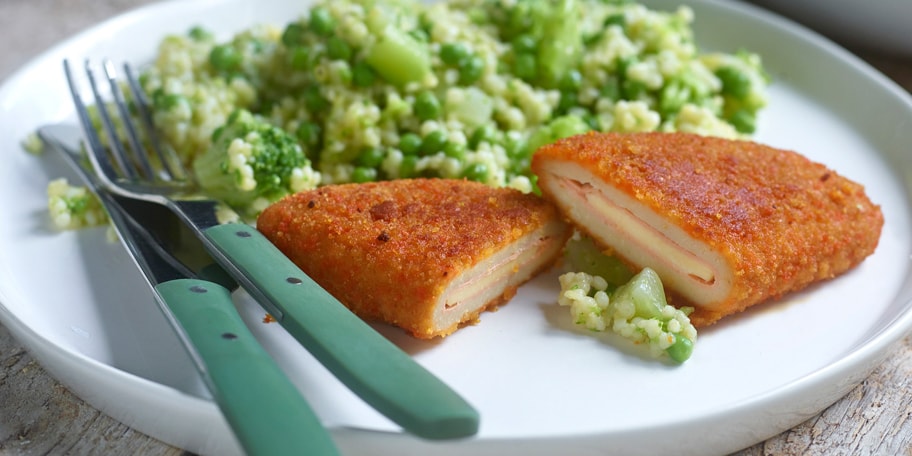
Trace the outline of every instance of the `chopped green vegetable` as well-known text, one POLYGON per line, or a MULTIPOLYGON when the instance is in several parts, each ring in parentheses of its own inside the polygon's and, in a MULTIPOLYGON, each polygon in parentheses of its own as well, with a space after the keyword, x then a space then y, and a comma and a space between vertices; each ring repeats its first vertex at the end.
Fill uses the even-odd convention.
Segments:
POLYGON ((637 344, 646 344, 653 357, 667 356, 675 362, 682 363, 690 358, 698 334, 687 316, 692 309, 679 309, 667 304, 663 286, 657 274, 651 268, 645 268, 612 292, 608 292, 608 284, 602 277, 584 272, 570 272, 560 276, 561 290, 558 301, 559 305, 570 307, 571 315, 574 322, 593 331, 611 331, 637 344))
POLYGON ((609 292, 630 281, 634 274, 621 260, 614 256, 602 252, 589 237, 576 234, 565 244, 564 255, 570 269, 574 271, 583 271, 591 275, 599 276, 606 280, 609 292))
POLYGON ((377 41, 370 49, 366 59, 373 69, 387 81, 394 85, 401 86, 407 83, 420 81, 430 72, 431 66, 429 56, 420 43, 412 36, 400 29, 389 26, 384 28, 377 41))

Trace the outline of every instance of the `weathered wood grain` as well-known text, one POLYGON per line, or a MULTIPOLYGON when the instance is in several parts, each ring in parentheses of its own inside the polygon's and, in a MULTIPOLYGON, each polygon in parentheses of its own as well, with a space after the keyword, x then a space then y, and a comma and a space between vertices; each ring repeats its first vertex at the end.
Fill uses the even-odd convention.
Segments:
MULTIPOLYGON (((136 454, 176 456, 184 452, 137 432, 101 413, 71 393, 48 375, 10 335, 7 329, 0 325, 0 455, 89 454, 136 454)), ((892 348, 889 356, 869 377, 846 396, 816 416, 790 430, 761 443, 738 452, 736 456, 797 455, 912 455, 912 335, 892 348)), ((0 79, 4 79, 30 58, 54 43, 96 22, 153 0, 1 0, 0 5, 0 41, 5 45, 0 57, 0 79)), ((912 92, 912 59, 883 56, 859 51, 861 56, 912 92)))

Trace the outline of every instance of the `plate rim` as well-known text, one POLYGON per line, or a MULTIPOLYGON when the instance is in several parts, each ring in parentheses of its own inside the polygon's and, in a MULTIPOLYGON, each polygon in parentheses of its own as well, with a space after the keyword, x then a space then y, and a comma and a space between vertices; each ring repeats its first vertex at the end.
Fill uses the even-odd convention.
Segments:
MULTIPOLYGON (((813 372, 773 389, 748 398, 739 406, 732 406, 729 410, 716 411, 716 415, 725 415, 740 406, 758 406, 773 399, 788 390, 794 395, 829 380, 840 373, 864 371, 860 381, 882 362, 888 348, 907 334, 912 326, 912 303, 906 302, 893 320, 842 357, 813 372)), ((0 319, 19 341, 28 341, 32 344, 24 344, 46 370, 52 371, 56 369, 39 360, 63 357, 69 357, 71 362, 87 364, 93 368, 103 370, 119 379, 143 387, 161 387, 173 395, 174 399, 186 400, 188 396, 197 401, 213 415, 221 417, 212 402, 187 395, 179 390, 160 384, 93 359, 77 351, 57 345, 31 329, 4 305, 5 295, 0 294, 0 319)), ((886 86, 912 109, 912 96, 897 84, 861 59, 834 43, 797 23, 781 18, 754 5, 738 2, 714 0, 687 0, 686 3, 700 3, 719 6, 741 13, 746 8, 753 8, 764 13, 769 26, 786 22, 787 28, 801 31, 804 39, 824 48, 828 53, 865 73, 866 77, 873 78, 877 85, 886 86)), ((115 26, 122 27, 130 21, 138 20, 146 11, 178 7, 183 3, 178 0, 167 0, 163 2, 144 5, 98 23, 60 42, 35 56, 0 83, 0 100, 8 89, 20 81, 39 63, 53 57, 98 34, 100 30, 115 26)), ((130 417, 120 418, 107 407, 97 407, 127 424, 130 417)), ((223 3, 227 0, 207 0, 202 3, 209 7, 223 3)), ((340 435, 351 435, 354 440, 359 439, 351 433, 357 433, 362 431, 340 430, 340 435)), ((229 440, 233 440, 226 425, 221 431, 229 440)), ((846 392, 858 383, 854 382, 844 388, 846 392)), ((824 407, 812 412, 811 416, 820 412, 824 407)), ((840 399, 844 392, 827 405, 840 399)))

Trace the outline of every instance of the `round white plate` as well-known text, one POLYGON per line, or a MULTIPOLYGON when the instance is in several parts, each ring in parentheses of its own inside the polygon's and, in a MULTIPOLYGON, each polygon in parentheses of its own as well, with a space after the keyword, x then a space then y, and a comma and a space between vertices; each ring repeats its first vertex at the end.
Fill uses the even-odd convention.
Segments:
MULTIPOLYGON (((482 425, 477 438, 455 442, 424 442, 404 434, 343 387, 275 324, 262 324, 263 311, 243 293, 236 294, 236 303, 255 333, 334 431, 343 454, 481 454, 602 454, 607 447, 617 454, 716 454, 730 452, 763 440, 806 420, 845 394, 881 361, 887 348, 912 328, 909 188, 912 181, 912 101, 907 93, 855 57, 811 33, 738 1, 692 1, 698 40, 704 49, 732 52, 742 47, 761 53, 772 76, 771 102, 760 118, 757 140, 800 152, 865 185, 871 198, 882 206, 886 221, 878 250, 859 267, 837 279, 757 308, 701 332, 693 357, 681 367, 648 360, 608 336, 601 338, 574 329, 565 310, 556 307, 556 271, 523 286, 511 303, 442 341, 421 343, 385 326, 378 328, 471 401, 481 411, 482 425)), ((55 233, 46 214, 45 184, 60 175, 74 178, 53 154, 36 158, 21 151, 19 141, 42 124, 67 120, 73 116, 60 64, 63 58, 148 61, 164 33, 182 33, 198 22, 224 36, 260 21, 284 26, 305 8, 299 2, 226 0, 160 3, 107 21, 51 49, 16 73, 0 90, 0 148, 5 156, 0 175, 4 203, 0 208, 0 318, 50 372, 93 405, 145 433, 197 453, 237 454, 238 446, 121 246, 105 239, 105 229, 55 233)), ((655 8, 674 9, 677 0, 647 2, 655 8)))
POLYGON ((905 0, 829 0, 824 7, 822 3, 812 0, 750 0, 755 3, 792 18, 829 36, 836 38, 849 45, 898 56, 912 57, 912 41, 908 29, 909 22, 912 17, 912 2, 905 0))

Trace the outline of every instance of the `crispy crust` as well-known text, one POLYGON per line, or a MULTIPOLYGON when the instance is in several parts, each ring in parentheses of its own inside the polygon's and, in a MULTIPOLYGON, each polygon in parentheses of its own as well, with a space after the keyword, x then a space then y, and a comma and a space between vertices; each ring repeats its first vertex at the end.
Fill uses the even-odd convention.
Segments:
MULTIPOLYGON (((470 311, 450 327, 440 328, 434 326, 434 309, 446 287, 468 269, 548 223, 558 222, 562 228, 560 244, 569 236, 569 227, 564 225, 555 207, 541 198, 509 189, 495 189, 482 184, 462 180, 415 179, 327 186, 289 196, 266 209, 258 219, 257 228, 306 273, 362 318, 377 320, 396 325, 421 338, 444 336, 456 330, 460 322, 473 322, 480 312, 503 303, 513 296, 517 286, 507 286, 498 297, 481 308, 470 311)), ((545 268, 556 259, 551 257, 542 263, 545 268)))
MULTIPOLYGON (((546 171, 555 162, 572 161, 584 168, 608 185, 630 196, 723 257, 735 276, 731 291, 723 301, 713 304, 715 311, 698 307, 691 317, 697 326, 704 326, 758 303, 805 287, 814 282, 835 277, 858 264, 876 249, 883 223, 882 211, 867 198, 863 187, 796 153, 746 141, 729 140, 682 133, 641 133, 635 134, 592 133, 565 139, 539 149, 533 157, 532 170, 544 180, 551 178, 546 171)), ((543 194, 550 199, 548 186, 542 183, 543 194)), ((675 296, 675 304, 692 304, 675 296)), ((634 264, 637 268, 650 265, 634 264)))

